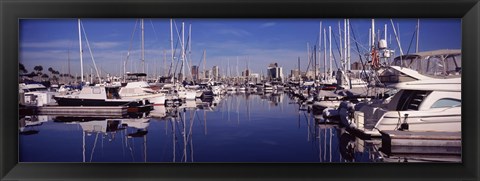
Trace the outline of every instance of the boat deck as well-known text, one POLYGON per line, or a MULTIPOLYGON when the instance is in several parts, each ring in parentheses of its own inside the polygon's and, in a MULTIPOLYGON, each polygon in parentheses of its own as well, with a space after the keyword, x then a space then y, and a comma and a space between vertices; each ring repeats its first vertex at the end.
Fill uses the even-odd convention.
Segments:
POLYGON ((38 113, 42 115, 75 115, 90 116, 94 115, 109 116, 121 116, 127 114, 127 106, 44 106, 42 107, 38 107, 38 113))

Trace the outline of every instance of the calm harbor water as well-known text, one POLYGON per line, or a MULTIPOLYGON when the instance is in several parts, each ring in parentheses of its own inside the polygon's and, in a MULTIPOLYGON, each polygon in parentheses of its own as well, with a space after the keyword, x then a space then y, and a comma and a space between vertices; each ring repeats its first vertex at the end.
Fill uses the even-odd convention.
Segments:
POLYGON ((299 110, 299 106, 288 95, 283 93, 258 95, 237 93, 215 98, 213 101, 203 102, 199 100, 186 102, 179 108, 156 107, 152 112, 133 118, 100 118, 52 116, 33 115, 20 119, 19 152, 19 162, 25 162, 370 162, 375 161, 373 147, 359 139, 351 136, 338 126, 319 123, 318 117, 307 111, 299 110))

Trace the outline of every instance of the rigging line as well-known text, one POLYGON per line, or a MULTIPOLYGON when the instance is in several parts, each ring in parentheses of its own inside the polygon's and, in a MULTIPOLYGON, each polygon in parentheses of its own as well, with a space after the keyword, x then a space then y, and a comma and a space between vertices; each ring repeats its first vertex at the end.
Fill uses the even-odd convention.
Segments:
MULTIPOLYGON (((309 59, 308 63, 306 71, 307 69, 307 73, 309 69, 311 64, 313 64, 312 61, 313 63, 312 58, 313 60, 313 54, 312 53, 308 55, 307 56, 308 61, 309 59)), ((311 48, 309 47, 308 47, 309 49, 311 48)), ((313 53, 315 53, 314 51, 313 53)))
POLYGON ((418 36, 416 34, 418 27, 419 26, 416 26, 415 31, 413 33, 412 38, 410 42, 409 47, 408 47, 406 55, 408 55, 412 44, 414 39, 414 37, 418 36))
MULTIPOLYGON (((174 129, 175 134, 173 135, 175 140, 175 143, 178 143, 178 139, 179 140, 177 136, 177 133, 181 133, 181 131, 179 127, 180 127, 179 124, 175 124, 174 126, 175 130, 174 129)), ((175 149, 176 151, 178 147, 179 148, 180 145, 179 144, 175 144, 175 149)), ((181 114, 178 115, 181 117, 181 114)), ((175 122, 177 122, 176 119, 175 122)), ((181 118, 180 119, 181 121, 181 118)))
MULTIPOLYGON (((175 64, 175 69, 173 69, 173 74, 176 74, 177 72, 178 65, 179 61, 179 59, 178 59, 175 64)), ((174 55, 176 53, 177 45, 178 47, 178 43, 177 41, 175 48, 174 55)))
MULTIPOLYGON (((182 59, 183 59, 185 63, 182 62, 182 66, 185 66, 185 64, 188 65, 188 61, 186 59, 187 55, 186 57, 186 53, 184 53, 182 59)), ((180 36, 177 25, 176 24, 177 23, 174 23, 178 38, 178 41, 180 41, 180 36)), ((182 51, 186 52, 187 46, 184 46, 184 45, 183 41, 181 45, 184 47, 182 51)), ((188 71, 190 74, 192 77, 191 71, 188 71)), ((185 79, 185 75, 181 75, 184 77, 185 79)), ((188 67, 187 68, 188 70, 188 67)))
POLYGON ((154 22, 150 19, 149 18, 152 28, 153 31, 155 36, 155 40, 158 41, 158 37, 154 26, 153 23, 154 22))
POLYGON ((88 48, 91 56, 91 58, 95 67, 96 73, 99 80, 99 83, 101 83, 101 78, 98 71, 93 55, 88 39, 86 33, 84 29, 83 23, 81 23, 82 31, 83 29, 83 34, 84 34, 87 45, 88 48))
POLYGON ((194 123, 196 115, 197 115, 198 118, 198 114, 195 113, 197 112, 195 109, 194 114, 190 120, 190 125, 189 132, 187 138, 187 140, 193 139, 191 138, 193 133, 192 132, 193 123, 194 123))
MULTIPOLYGON (((170 51, 173 51, 173 54, 175 58, 175 54, 178 46, 179 41, 177 41, 175 45, 175 49, 170 51)), ((170 62, 170 66, 168 74, 170 76, 172 72, 171 73, 173 66, 172 62, 171 64, 170 62)), ((176 68, 178 67, 175 67, 175 69, 173 73, 175 74, 176 72, 176 68)))
MULTIPOLYGON (((337 41, 335 34, 334 34, 333 38, 336 46, 339 53, 340 56, 341 54, 338 42, 337 41)), ((336 58, 335 60, 335 55, 333 52, 332 54, 334 57, 334 62, 337 69, 339 68, 338 65, 336 58)))
POLYGON ((98 136, 99 132, 97 132, 94 143, 94 146, 93 146, 90 158, 89 162, 92 162, 93 155, 96 147, 97 139, 98 141, 98 136))
MULTIPOLYGON (((354 42, 359 43, 360 48, 364 49, 365 51, 369 51, 369 48, 364 46, 365 45, 360 44, 362 43, 357 40, 353 40, 354 42)), ((336 36, 338 35, 335 35, 333 32, 332 34, 334 34, 334 38, 336 36)))
POLYGON ((200 58, 200 62, 199 60, 198 66, 200 67, 202 60, 203 62, 203 57, 205 54, 205 52, 203 52, 201 57, 200 58))
POLYGON ((369 80, 369 77, 365 70, 365 64, 363 62, 362 56, 361 56, 357 41, 356 40, 355 32, 353 28, 353 25, 354 24, 350 23, 350 29, 352 33, 353 37, 356 47, 356 49, 357 49, 361 64, 362 64, 363 72, 365 75, 366 77, 367 75, 367 80, 369 80))
POLYGON ((125 65, 124 64, 125 68, 128 63, 128 59, 129 61, 130 54, 132 47, 133 43, 133 39, 137 28, 138 20, 139 19, 136 19, 134 29, 131 35, 129 49, 128 49, 126 58, 125 65))

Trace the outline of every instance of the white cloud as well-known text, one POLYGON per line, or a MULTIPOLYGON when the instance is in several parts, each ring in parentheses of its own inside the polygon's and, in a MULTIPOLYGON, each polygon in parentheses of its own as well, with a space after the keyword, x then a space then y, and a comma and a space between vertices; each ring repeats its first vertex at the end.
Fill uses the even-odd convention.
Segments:
POLYGON ((112 42, 106 41, 104 42, 93 42, 92 44, 92 48, 97 48, 104 49, 113 48, 118 46, 122 44, 121 42, 112 42))
MULTIPOLYGON (((20 42, 20 47, 25 48, 67 48, 73 45, 74 42, 71 40, 53 40, 55 41, 41 42, 26 42, 24 43, 20 42)), ((78 41, 75 42, 78 44, 78 41)))
POLYGON ((239 29, 222 29, 218 30, 218 33, 224 35, 231 35, 239 37, 248 36, 252 35, 251 34, 251 33, 245 30, 239 29))
POLYGON ((274 26, 277 24, 274 22, 268 22, 263 24, 259 27, 265 28, 274 26))

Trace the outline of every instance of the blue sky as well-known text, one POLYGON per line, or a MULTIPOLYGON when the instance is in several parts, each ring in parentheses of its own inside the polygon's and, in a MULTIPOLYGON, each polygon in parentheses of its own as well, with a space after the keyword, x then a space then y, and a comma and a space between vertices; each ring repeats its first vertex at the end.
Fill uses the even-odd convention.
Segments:
MULTIPOLYGON (((338 21, 343 27, 343 19, 174 19, 178 30, 181 31, 181 23, 185 22, 185 37, 188 38, 188 26, 192 25, 192 51, 191 56, 192 64, 197 65, 201 62, 204 48, 206 51, 207 69, 211 69, 212 65, 219 65, 223 74, 229 61, 231 66, 232 74, 236 75, 237 56, 239 73, 245 68, 247 59, 253 72, 262 72, 272 62, 278 62, 284 69, 284 73, 288 74, 291 69, 297 67, 297 60, 300 56, 302 70, 306 69, 307 63, 307 41, 312 46, 318 42, 319 25, 322 21, 322 28, 327 28, 328 38, 328 26, 332 26, 332 31, 338 43, 338 21)), ((19 60, 26 66, 27 70, 32 71, 34 66, 42 64, 45 73, 49 66, 63 73, 67 73, 68 58, 70 61, 70 68, 73 75, 80 72, 78 33, 77 19, 21 19, 20 23, 19 50, 19 60)), ((123 70, 122 65, 130 51, 129 62, 127 66, 127 71, 141 71, 140 64, 141 37, 139 21, 135 19, 82 19, 82 23, 96 63, 103 74, 107 73, 119 75, 123 70)), ((442 49, 461 49, 461 19, 420 19, 419 50, 424 51, 442 49)), ((171 62, 170 55, 170 19, 145 19, 145 58, 149 74, 163 73, 164 49, 167 55, 167 66, 171 62)), ((371 19, 351 19, 350 21, 362 54, 367 53, 368 41, 368 32, 371 25, 371 19)), ((393 19, 395 26, 399 26, 399 35, 402 48, 406 54, 415 30, 417 19, 393 19)), ((391 24, 389 19, 375 19, 376 29, 381 31, 382 37, 385 23, 387 26, 388 41, 390 48, 396 50, 396 55, 400 55, 391 24)), ((82 33, 84 69, 87 74, 93 66, 92 60, 84 37, 82 33)), ((359 60, 357 53, 355 43, 351 33, 351 52, 352 62, 359 60)), ((339 59, 337 46, 332 39, 332 50, 336 59, 339 59)), ((415 39, 410 47, 410 53, 415 51, 415 39)), ((174 26, 174 41, 177 45, 178 37, 174 26)))

